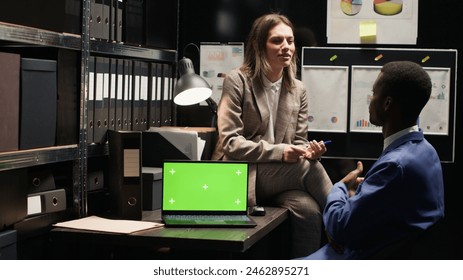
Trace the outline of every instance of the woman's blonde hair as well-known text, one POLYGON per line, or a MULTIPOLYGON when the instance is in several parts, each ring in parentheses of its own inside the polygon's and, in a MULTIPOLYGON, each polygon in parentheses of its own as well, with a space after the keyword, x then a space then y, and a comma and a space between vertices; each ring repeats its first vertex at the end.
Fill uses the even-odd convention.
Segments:
MULTIPOLYGON (((279 24, 282 23, 290 27, 294 31, 294 27, 290 20, 286 16, 275 13, 270 13, 262 16, 256 19, 253 24, 246 43, 244 57, 244 61, 241 67, 241 70, 249 75, 253 79, 257 78, 262 84, 262 76, 270 71, 270 65, 267 59, 265 50, 269 32, 270 29, 279 24)), ((294 85, 293 81, 296 77, 297 65, 297 53, 294 52, 290 65, 283 70, 283 86, 289 91, 294 85)))

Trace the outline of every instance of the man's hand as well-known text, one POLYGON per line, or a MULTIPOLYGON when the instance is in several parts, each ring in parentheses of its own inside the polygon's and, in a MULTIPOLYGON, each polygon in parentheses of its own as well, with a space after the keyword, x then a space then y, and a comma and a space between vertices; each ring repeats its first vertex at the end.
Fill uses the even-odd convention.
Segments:
POLYGON ((356 169, 355 169, 347 174, 341 181, 342 182, 346 184, 349 193, 349 197, 353 196, 355 193, 357 189, 359 184, 363 181, 364 177, 359 177, 363 171, 363 165, 361 161, 359 161, 358 160, 356 169))

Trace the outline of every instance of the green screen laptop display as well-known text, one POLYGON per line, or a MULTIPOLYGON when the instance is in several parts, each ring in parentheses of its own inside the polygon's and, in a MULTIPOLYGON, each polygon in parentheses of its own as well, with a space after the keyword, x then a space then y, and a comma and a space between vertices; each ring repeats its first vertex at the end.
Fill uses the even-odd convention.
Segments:
POLYGON ((248 164, 246 163, 201 161, 197 162, 190 161, 180 162, 165 162, 163 170, 163 210, 198 211, 247 211, 248 164))

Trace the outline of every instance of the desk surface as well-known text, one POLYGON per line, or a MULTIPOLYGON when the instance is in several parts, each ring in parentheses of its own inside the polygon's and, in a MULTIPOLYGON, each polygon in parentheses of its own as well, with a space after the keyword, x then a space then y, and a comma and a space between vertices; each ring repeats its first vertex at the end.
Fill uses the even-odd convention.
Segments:
MULTIPOLYGON (((131 246, 142 246, 182 248, 185 249, 215 250, 231 252, 244 252, 260 240, 285 221, 288 217, 288 210, 284 208, 280 208, 266 207, 266 215, 261 217, 257 216, 253 217, 257 224, 255 228, 168 228, 164 227, 151 229, 129 234, 117 234, 105 232, 88 231, 62 228, 53 228, 51 231, 52 236, 59 238, 63 241, 68 240, 75 242, 89 242, 97 244, 115 244, 131 246)), ((160 221, 160 210, 143 211, 143 221, 160 221)))

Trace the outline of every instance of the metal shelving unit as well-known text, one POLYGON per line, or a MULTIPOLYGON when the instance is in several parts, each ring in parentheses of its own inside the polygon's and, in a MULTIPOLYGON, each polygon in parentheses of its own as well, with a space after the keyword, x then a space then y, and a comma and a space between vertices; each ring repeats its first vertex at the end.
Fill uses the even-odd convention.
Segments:
POLYGON ((71 145, 49 147, 37 149, 13 151, 0 153, 0 171, 64 162, 73 162, 73 211, 78 217, 87 216, 87 162, 90 157, 108 155, 108 145, 87 145, 87 121, 88 79, 88 63, 90 54, 101 54, 107 56, 122 57, 130 59, 141 59, 151 61, 159 61, 173 64, 177 58, 177 50, 163 50, 153 49, 91 39, 89 35, 90 0, 82 0, 82 34, 74 34, 62 33, 4 22, 0 22, 0 45, 5 46, 37 46, 69 49, 81 52, 81 73, 79 107, 79 136, 78 143, 71 145))

